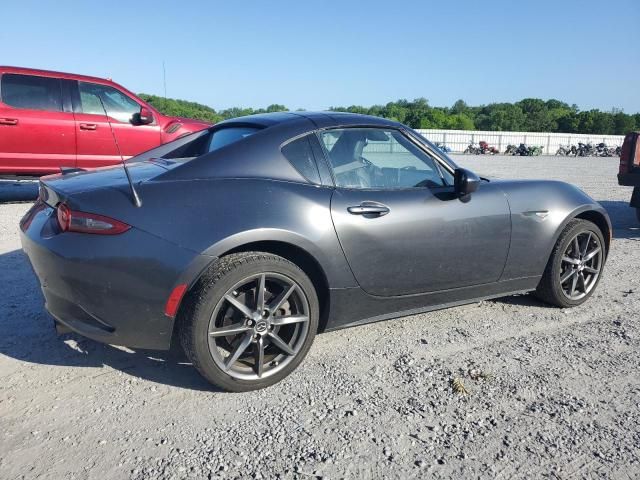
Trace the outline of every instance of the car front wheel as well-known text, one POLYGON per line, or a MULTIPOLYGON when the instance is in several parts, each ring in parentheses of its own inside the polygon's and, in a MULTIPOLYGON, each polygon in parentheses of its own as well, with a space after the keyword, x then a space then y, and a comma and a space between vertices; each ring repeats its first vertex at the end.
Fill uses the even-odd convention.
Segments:
POLYGON ((550 304, 564 308, 576 306, 585 302, 593 293, 601 277, 606 257, 605 242, 601 231, 594 223, 582 219, 573 219, 566 226, 557 241, 535 294, 541 299, 550 304))
POLYGON ((272 254, 259 252, 242 252, 220 258, 198 282, 192 295, 185 299, 185 307, 180 316, 179 325, 182 344, 186 354, 205 378, 226 390, 239 392, 259 389, 272 385, 290 374, 305 357, 314 339, 318 324, 319 310, 317 295, 311 281, 299 267, 286 259, 272 254))

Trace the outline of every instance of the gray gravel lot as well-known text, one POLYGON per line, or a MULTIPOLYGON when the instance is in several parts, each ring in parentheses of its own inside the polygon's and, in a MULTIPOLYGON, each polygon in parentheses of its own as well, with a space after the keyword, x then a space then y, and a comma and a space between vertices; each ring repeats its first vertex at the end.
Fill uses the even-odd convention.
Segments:
POLYGON ((226 394, 213 389, 187 364, 182 352, 148 352, 103 345, 73 335, 57 338, 43 309, 39 287, 20 251, 17 223, 30 204, 0 204, 0 479, 29 478, 117 479, 128 478, 422 478, 428 475, 438 478, 640 478, 640 360, 639 313, 640 230, 628 204, 630 189, 616 186, 617 159, 533 157, 457 157, 460 163, 488 176, 561 179, 578 185, 607 208, 614 224, 614 242, 602 282, 588 303, 572 310, 551 309, 528 296, 506 298, 319 335, 308 357, 294 374, 271 389, 245 394, 226 394), (461 377, 470 395, 457 395, 452 391, 451 380, 461 377))

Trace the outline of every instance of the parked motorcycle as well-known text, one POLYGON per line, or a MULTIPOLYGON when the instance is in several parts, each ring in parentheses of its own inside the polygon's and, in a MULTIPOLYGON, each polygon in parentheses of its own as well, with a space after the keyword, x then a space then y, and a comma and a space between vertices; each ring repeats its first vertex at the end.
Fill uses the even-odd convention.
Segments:
POLYGON ((607 146, 606 143, 603 142, 596 145, 594 154, 597 156, 606 157, 612 157, 616 155, 617 149, 617 148, 607 146))
POLYGON ((517 148, 515 145, 509 144, 506 149, 504 153, 506 155, 515 155, 516 153, 517 148))
POLYGON ((470 142, 470 143, 463 153, 466 154, 473 154, 477 155, 482 153, 479 147, 477 146, 472 142, 470 142))
POLYGON ((593 145, 589 143, 585 144, 586 143, 579 142, 577 147, 576 156, 587 157, 585 156, 590 156, 594 153, 594 149, 593 145))
POLYGON ((528 155, 531 156, 538 156, 542 154, 543 152, 543 147, 541 146, 529 146, 528 149, 528 155))
POLYGON ((517 148, 515 151, 514 155, 525 156, 529 156, 530 154, 529 148, 523 143, 521 143, 517 148))
POLYGON ((500 153, 498 149, 494 147, 489 145, 486 141, 480 141, 479 144, 480 153, 483 154, 491 154, 491 155, 500 153))

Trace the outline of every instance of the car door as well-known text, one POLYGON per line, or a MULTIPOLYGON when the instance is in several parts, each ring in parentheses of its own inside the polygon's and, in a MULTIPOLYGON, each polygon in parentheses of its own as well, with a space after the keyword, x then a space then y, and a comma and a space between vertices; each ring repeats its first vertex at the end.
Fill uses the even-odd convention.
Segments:
POLYGON ((136 124, 135 116, 140 113, 141 105, 123 92, 109 85, 78 81, 75 89, 74 104, 78 152, 78 167, 89 168, 109 165, 120 162, 120 152, 126 159, 161 144, 160 128, 156 121, 149 124, 136 124))
POLYGON ((504 194, 489 183, 483 183, 478 190, 466 198, 457 197, 453 191, 453 177, 425 146, 420 146, 399 130, 374 128, 349 128, 322 131, 319 136, 332 169, 336 186, 331 203, 332 218, 338 237, 350 266, 360 286, 370 295, 391 296, 423 293, 495 282, 499 279, 505 265, 510 241, 510 211, 504 194))
POLYGON ((57 78, 9 73, 3 73, 0 79, 0 172, 12 174, 40 174, 56 172, 63 166, 75 167, 76 161, 75 123, 70 104, 63 102, 61 80, 57 78))

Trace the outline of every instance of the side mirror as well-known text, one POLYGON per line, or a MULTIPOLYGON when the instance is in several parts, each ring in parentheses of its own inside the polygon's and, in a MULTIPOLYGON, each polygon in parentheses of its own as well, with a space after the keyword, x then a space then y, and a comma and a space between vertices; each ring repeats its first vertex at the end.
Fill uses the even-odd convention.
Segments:
POLYGON ((461 168, 457 168, 454 173, 454 188, 457 195, 462 196, 468 195, 477 190, 479 186, 481 181, 479 177, 474 173, 468 170, 461 168))
POLYGON ((133 115, 132 122, 135 125, 146 125, 154 123, 154 118, 151 110, 146 107, 141 107, 140 112, 133 115))

